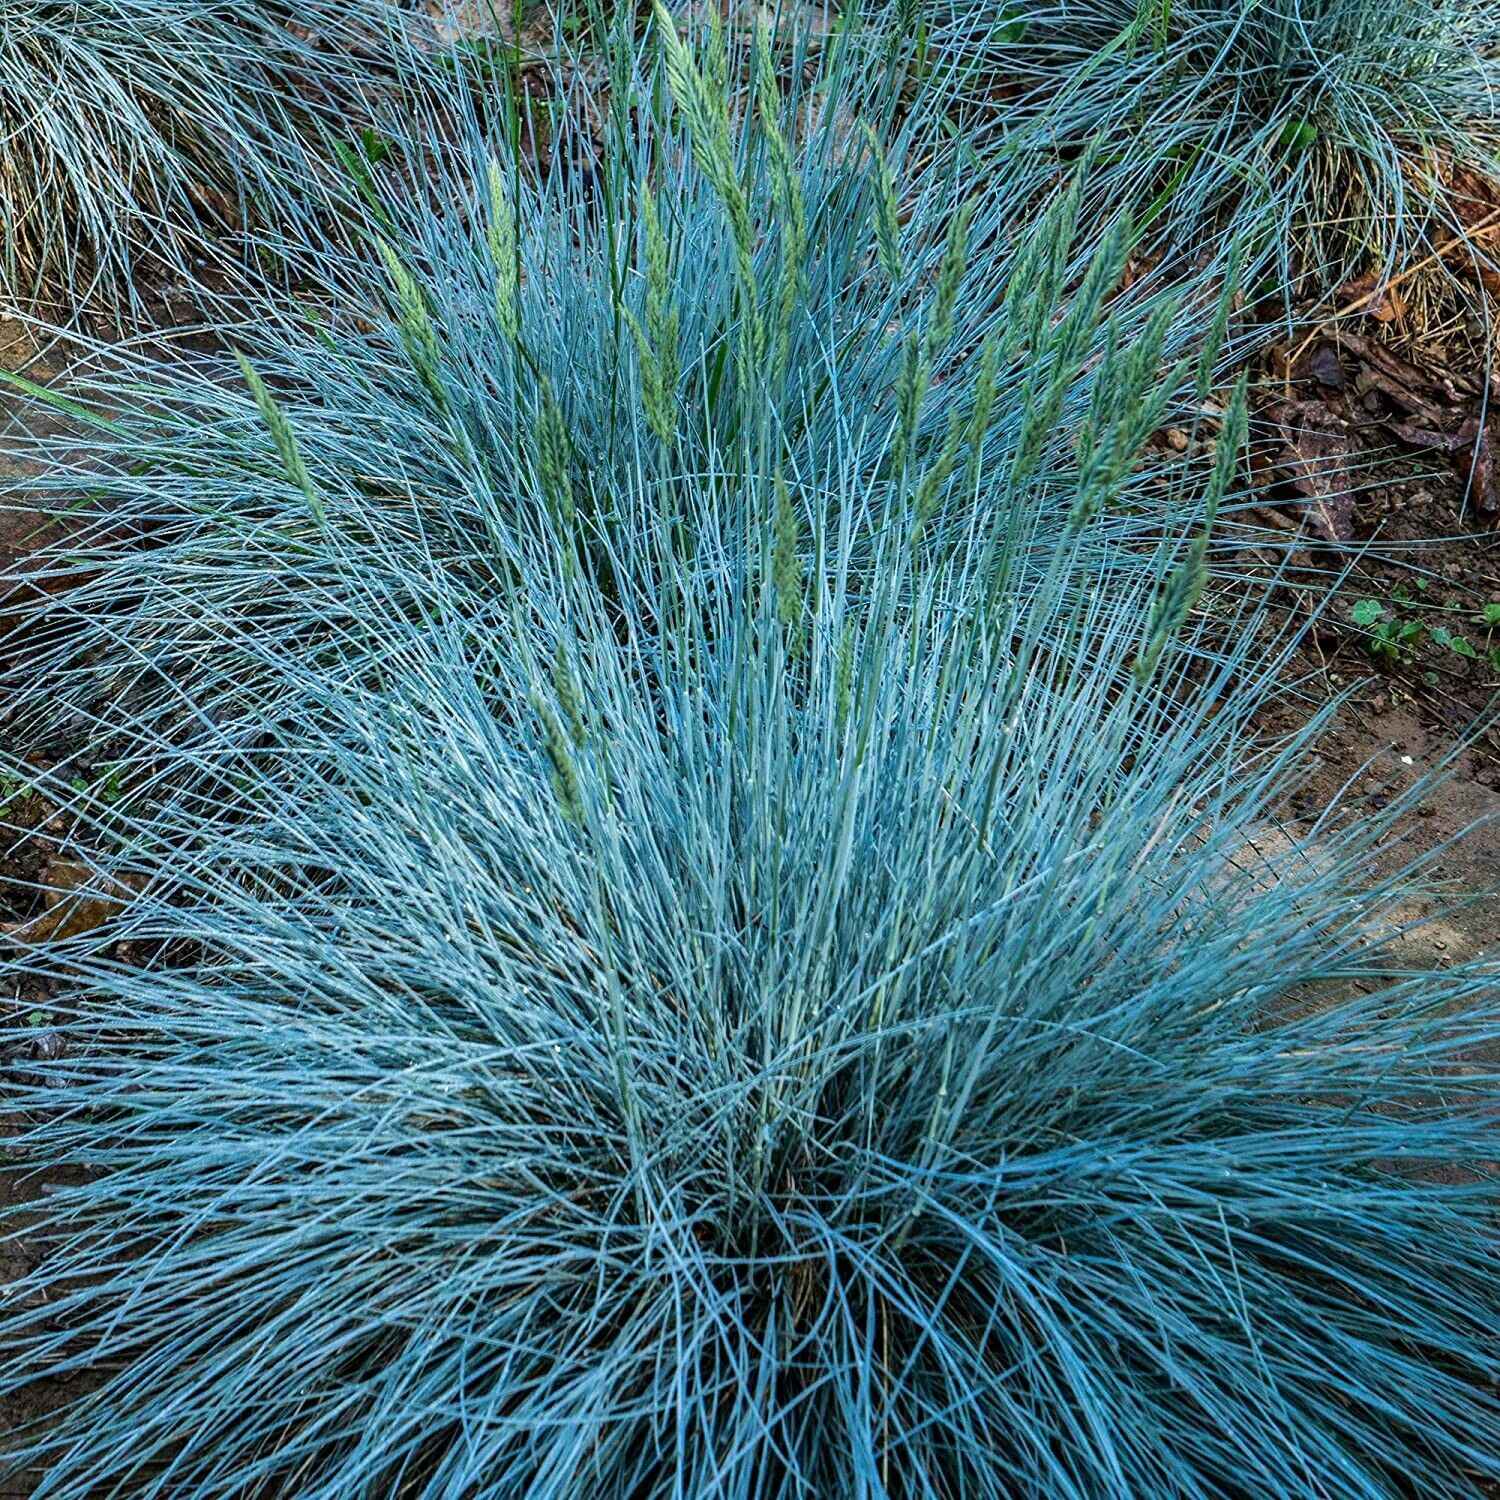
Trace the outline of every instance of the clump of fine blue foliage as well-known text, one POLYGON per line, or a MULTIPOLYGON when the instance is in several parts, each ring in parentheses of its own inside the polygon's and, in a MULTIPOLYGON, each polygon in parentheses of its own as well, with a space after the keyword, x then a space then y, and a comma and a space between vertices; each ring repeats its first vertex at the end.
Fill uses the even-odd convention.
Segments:
MULTIPOLYGON (((1093 151, 1101 165, 1101 201, 1123 197, 1148 204, 1151 239, 1171 257, 1217 256, 1226 235, 1236 235, 1273 292, 1329 293, 1349 274, 1390 270, 1452 240, 1464 219, 1451 200, 1473 190, 1454 181, 1461 168, 1494 181, 1500 149, 1496 96, 1500 19, 1488 0, 1275 0, 1060 0, 1021 0, 1005 5, 958 0, 896 0, 877 8, 904 69, 943 76, 980 153, 1011 150, 1017 137, 1034 131, 1064 151, 1093 151)), ((1489 255, 1477 240, 1465 254, 1489 255)))
POLYGON ((397 10, 385 0, 305 0, 86 0, 7 0, 0 14, 0 312, 71 321, 84 308, 116 319, 136 305, 135 277, 152 260, 193 281, 207 262, 222 270, 228 262, 217 246, 267 210, 286 222, 310 218, 319 198, 320 135, 348 130, 349 113, 371 90, 391 86, 395 58, 410 63, 397 10))
MULTIPOLYGON (((1193 654, 1171 646, 1142 674, 1162 596, 1066 547, 1042 587, 1005 582, 1005 550, 1036 539, 1036 515, 1001 490, 958 556, 933 557, 892 499, 876 585, 860 582, 847 535, 811 547, 803 487, 745 474, 661 479, 638 497, 662 522, 622 532, 605 566, 567 552, 540 509, 482 545, 492 587, 465 588, 422 549, 427 496, 369 526, 331 515, 304 574, 265 573, 266 608, 339 623, 311 668, 269 636, 231 641, 231 658, 260 657, 259 691, 227 737, 199 737, 193 790, 99 818, 123 846, 100 880, 149 885, 103 935, 160 957, 142 967, 101 957, 98 932, 65 954, 78 976, 53 1016, 69 1048, 8 1093, 23 1161, 89 1171, 42 1202, 42 1259, 7 1311, 0 1391, 77 1368, 109 1375, 20 1451, 47 1473, 40 1494, 635 1496, 1394 1494, 1465 1497, 1496 1463, 1493 1118, 1494 973, 1394 974, 1377 938, 1397 890, 1357 901, 1376 829, 1315 828, 1299 848, 1264 826, 1265 803, 1293 785, 1308 739, 1257 752, 1248 722, 1272 672, 1252 631, 1186 696, 1193 654), (674 515, 694 521, 691 556, 675 544, 674 515)), ((163 611, 196 607, 182 585, 164 588, 163 611)))
MULTIPOLYGON (((190 380, 152 396, 152 419, 196 413, 206 476, 183 475, 187 419, 110 480, 115 522, 157 543, 150 574, 96 524, 71 565, 95 573, 69 604, 37 604, 66 711, 96 718, 123 761, 110 796, 74 798, 116 909, 103 928, 11 959, 11 976, 68 977, 48 1021, 64 1042, 7 1081, 17 1160, 71 1176, 34 1211, 41 1255, 1 1313, 0 1394, 88 1368, 101 1382, 9 1446, 47 1496, 785 1497, 1470 1496, 1498 1467, 1493 1093, 1500 1010, 1492 969, 1401 973, 1388 942, 1408 878, 1368 887, 1371 850, 1405 809, 1280 835, 1268 813, 1299 781, 1321 724, 1266 747, 1254 726, 1290 650, 1256 609, 1208 612, 1207 539, 1246 439, 1243 390, 1222 403, 1214 458, 1139 467, 1146 417, 1207 376, 1172 365, 1161 313, 1104 315, 1128 228, 1069 278, 1062 231, 991 263, 970 220, 946 214, 909 310, 891 289, 924 226, 881 216, 879 162, 849 159, 868 192, 846 235, 847 277, 783 276, 813 194, 790 130, 758 181, 781 198, 743 270, 713 74, 669 36, 668 80, 711 195, 591 206, 629 252, 583 287, 534 271, 525 246, 576 249, 585 226, 544 238, 558 202, 511 179, 501 145, 468 160, 472 214, 418 242, 389 229, 365 274, 382 317, 248 361, 242 398, 190 380), (671 211, 699 202, 717 275, 657 265, 671 211), (562 320, 599 306, 619 310, 615 344, 562 320), (554 331, 576 330, 579 372, 566 378, 554 331)), ((95 393, 104 467, 137 428, 120 384, 95 393)))

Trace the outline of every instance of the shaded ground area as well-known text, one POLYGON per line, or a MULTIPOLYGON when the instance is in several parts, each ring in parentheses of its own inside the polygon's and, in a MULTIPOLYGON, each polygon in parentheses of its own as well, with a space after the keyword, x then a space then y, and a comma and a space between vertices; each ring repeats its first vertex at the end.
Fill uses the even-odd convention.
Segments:
MULTIPOLYGON (((1431 790, 1372 867, 1372 878, 1398 869, 1415 857, 1439 851, 1430 874, 1444 884, 1444 893, 1410 910, 1417 924, 1398 944, 1400 958, 1414 966, 1443 967, 1485 956, 1500 957, 1500 801, 1500 772, 1494 759, 1477 750, 1466 752, 1431 790)), ((1413 784, 1443 759, 1452 742, 1424 724, 1421 714, 1410 704, 1391 705, 1388 695, 1356 698, 1339 714, 1322 745, 1323 763, 1285 822, 1285 832, 1295 839, 1305 834, 1328 803, 1341 793, 1378 805, 1413 784)))
POLYGON ((1321 766, 1289 812, 1286 835, 1299 839, 1332 802, 1380 807, 1465 747, 1388 846, 1371 876, 1392 872, 1419 855, 1442 850, 1430 874, 1448 884, 1447 894, 1410 913, 1430 919, 1402 940, 1402 957, 1413 965, 1442 966, 1500 952, 1500 784, 1500 505, 1491 439, 1496 378, 1485 369, 1482 340, 1457 356, 1442 343, 1390 334, 1375 314, 1308 334, 1292 347, 1272 344, 1260 363, 1252 461, 1253 519, 1264 524, 1266 543, 1241 552, 1237 563, 1273 584, 1277 605, 1308 628, 1295 665, 1298 693, 1263 716, 1267 733, 1292 731, 1334 697, 1345 700, 1320 747, 1321 766))

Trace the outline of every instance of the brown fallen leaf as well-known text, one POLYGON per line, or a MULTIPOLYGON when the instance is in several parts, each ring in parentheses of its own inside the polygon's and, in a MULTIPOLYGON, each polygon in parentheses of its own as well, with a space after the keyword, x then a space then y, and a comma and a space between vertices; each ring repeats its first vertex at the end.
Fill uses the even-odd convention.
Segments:
POLYGON ((1353 335, 1345 341, 1358 346, 1357 352, 1372 363, 1377 363, 1410 388, 1423 390, 1433 401, 1459 406, 1476 388, 1470 385, 1462 389, 1455 374, 1425 354, 1420 367, 1380 342, 1353 335))
POLYGON ((1467 495, 1483 514, 1493 514, 1500 509, 1500 497, 1496 494, 1494 449, 1490 425, 1482 424, 1478 416, 1469 416, 1456 435, 1455 463, 1465 484, 1467 495))
POLYGON ((1282 449, 1274 463, 1275 475, 1306 497, 1308 504, 1300 509, 1315 532, 1331 544, 1353 540, 1353 477, 1351 471, 1352 450, 1347 434, 1335 416, 1319 401, 1282 401, 1268 408, 1265 415, 1277 427, 1282 449))
POLYGON ((1450 453, 1460 446, 1460 440, 1456 434, 1435 431, 1393 419, 1387 418, 1378 423, 1382 428, 1407 446, 1419 449, 1435 449, 1450 453))
POLYGON ((94 931, 119 914, 144 886, 139 877, 104 878, 81 861, 54 857, 43 872, 43 909, 39 914, 20 922, 4 924, 0 930, 15 940, 29 945, 62 941, 94 931))
POLYGON ((1408 414, 1419 415, 1427 425, 1437 427, 1451 425, 1454 407, 1462 404, 1463 398, 1450 382, 1431 372, 1423 371, 1377 342, 1349 334, 1343 337, 1344 345, 1359 357, 1362 364, 1355 385, 1362 395, 1378 390, 1408 414))
POLYGON ((1461 390, 1453 374, 1439 366, 1419 367, 1375 341, 1345 333, 1342 343, 1362 361, 1356 384, 1362 404, 1394 439, 1416 449, 1447 451, 1468 494, 1483 515, 1500 513, 1500 497, 1496 488, 1493 436, 1476 409, 1478 395, 1461 390), (1389 413, 1392 406, 1400 415, 1389 413))
POLYGON ((1307 374, 1320 385, 1334 390, 1343 389, 1345 382, 1343 367, 1337 347, 1329 340, 1319 341, 1310 352, 1301 368, 1305 368, 1307 374))
POLYGON ((1406 315, 1407 307, 1399 286, 1372 273, 1349 282, 1333 295, 1335 303, 1340 306, 1350 306, 1379 323, 1386 324, 1398 321, 1406 315))
POLYGON ((1453 170, 1445 201, 1461 224, 1462 232, 1452 237, 1442 248, 1442 257, 1448 268, 1476 280, 1492 295, 1500 293, 1500 276, 1493 267, 1493 246, 1500 229, 1500 206, 1497 202, 1497 186, 1495 182, 1465 167, 1453 170))

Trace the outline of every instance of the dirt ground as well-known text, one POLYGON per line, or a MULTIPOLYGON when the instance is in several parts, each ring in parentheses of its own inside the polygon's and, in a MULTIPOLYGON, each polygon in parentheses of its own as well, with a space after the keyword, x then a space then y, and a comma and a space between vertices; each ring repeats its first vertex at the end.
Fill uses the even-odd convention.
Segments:
POLYGON ((1356 498, 1351 519, 1354 539, 1375 549, 1342 577, 1315 546, 1298 555, 1308 567, 1288 569, 1288 584, 1277 592, 1287 610, 1314 618, 1297 658, 1298 694, 1262 716, 1267 733, 1285 733, 1336 696, 1345 700, 1318 745, 1320 764, 1286 815, 1286 833, 1295 839, 1337 798, 1352 812, 1362 805, 1378 808, 1425 777, 1432 787, 1399 827, 1371 874, 1392 872, 1416 856, 1437 853, 1430 873, 1447 887, 1443 896, 1425 904, 1431 919, 1405 938, 1403 958, 1441 967, 1484 956, 1500 957, 1500 668, 1489 658, 1500 644, 1500 629, 1486 629, 1484 606, 1500 601, 1500 534, 1468 504, 1456 476, 1424 470, 1402 478, 1405 462, 1382 455, 1393 471, 1356 498), (1373 631, 1409 635, 1393 656, 1382 638, 1356 621, 1369 618, 1379 605, 1373 631), (1476 657, 1461 655, 1442 640, 1445 628, 1468 643, 1476 657))

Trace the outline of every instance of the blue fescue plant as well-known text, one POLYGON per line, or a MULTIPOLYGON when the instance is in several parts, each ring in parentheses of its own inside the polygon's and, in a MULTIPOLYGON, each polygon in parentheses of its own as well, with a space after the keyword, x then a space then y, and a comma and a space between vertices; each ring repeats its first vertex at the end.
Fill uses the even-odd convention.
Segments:
MULTIPOLYGON (((60 1048, 15 1070, 3 1104, 16 1165, 71 1176, 39 1201, 26 1230, 38 1259, 0 1311, 0 1394, 87 1369, 99 1383, 10 1444, 46 1500, 91 1496, 752 1497, 1469 1496, 1499 1465, 1494 1088, 1500 1009, 1494 971, 1401 972, 1386 945, 1405 881, 1368 886, 1371 848, 1406 804, 1349 827, 1329 815, 1294 844, 1266 814, 1296 783, 1318 726, 1266 748, 1252 729, 1286 654, 1247 610, 1228 650, 1196 614, 1203 548, 1160 543, 1145 570, 1094 544, 1096 486, 1075 479, 1075 529, 1058 534, 1026 485, 992 479, 961 541, 920 527, 921 472, 884 485, 851 437, 817 479, 751 464, 745 437, 717 463, 637 472, 591 548, 577 547, 548 488, 548 438, 514 476, 525 502, 477 529, 462 573, 429 542, 467 519, 422 483, 366 511, 325 492, 293 568, 282 531, 220 517, 261 600, 255 623, 184 569, 163 570, 155 608, 208 630, 200 673, 257 685, 186 749, 161 709, 132 722, 136 768, 192 755, 196 776, 77 810, 98 849, 99 880, 141 894, 88 936, 13 956, 10 976, 48 975, 60 1048), (830 489, 847 497, 837 527, 819 524, 830 489)), ((1196 477, 1210 511, 1231 466, 1196 477)), ((1243 433, 1240 397, 1220 450, 1243 433)))
POLYGON ((306 215, 316 206, 319 149, 307 150, 328 129, 346 133, 362 91, 399 56, 396 10, 382 0, 293 4, 270 0, 7 0, 0 12, 0 311, 70 321, 82 307, 117 318, 135 306, 135 274, 152 260, 194 280, 205 261, 220 261, 216 241, 236 235, 255 214, 306 215))
MULTIPOLYGON (((967 0, 897 0, 878 9, 897 35, 909 36, 902 65, 951 75, 950 89, 966 99, 970 124, 1006 149, 1017 134, 1039 131, 1064 151, 1093 150, 1115 195, 1143 206, 1157 246, 1183 259, 1211 251, 1227 233, 1238 233, 1275 292, 1331 293, 1350 274, 1385 271, 1451 242, 1463 222, 1450 201, 1455 170, 1466 169, 1494 182, 1500 137, 1496 93, 1500 20, 1487 0, 1410 4, 1400 0, 1069 0, 1001 6, 967 0)), ((1465 253, 1491 259, 1482 236, 1465 253)))
POLYGON ((107 894, 101 925, 57 943, 12 942, 8 980, 48 979, 53 1046, 12 1068, 0 1106, 15 1166, 62 1178, 18 1224, 37 1260, 0 1303, 0 1396, 87 1369, 97 1383, 6 1444, 40 1497, 722 1497, 1467 1496, 1498 1470, 1493 1047, 1500 1035, 1494 971, 1402 972, 1388 942, 1418 871, 1370 885, 1371 850, 1407 805, 1285 839, 1271 817, 1304 770, 1320 724, 1266 747, 1253 726, 1288 657, 1258 613, 1207 614, 1208 537, 1244 445, 1244 389, 1224 403, 1213 460, 1137 458, 1159 411, 1207 385, 1150 289, 1105 307, 1133 231, 1076 254, 1070 190, 1019 247, 940 175, 896 199, 914 123, 812 132, 831 75, 772 133, 768 75, 737 98, 712 56, 663 33, 662 73, 636 67, 646 125, 606 140, 601 170, 524 174, 492 137, 434 154, 434 202, 405 208, 372 174, 368 256, 328 255, 329 313, 311 334, 290 318, 243 339, 242 370, 106 378, 75 413, 98 437, 92 462, 61 458, 43 483, 56 497, 95 484, 39 575, 72 590, 28 606, 30 726, 111 743, 112 796, 55 788, 107 894))

